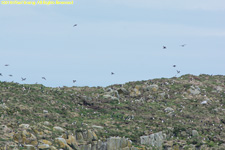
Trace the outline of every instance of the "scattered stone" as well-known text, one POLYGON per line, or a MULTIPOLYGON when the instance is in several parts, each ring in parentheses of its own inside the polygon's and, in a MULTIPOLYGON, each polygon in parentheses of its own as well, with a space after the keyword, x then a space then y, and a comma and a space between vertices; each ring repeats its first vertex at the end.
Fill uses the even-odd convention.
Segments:
POLYGON ((47 140, 40 140, 39 142, 43 144, 53 145, 51 144, 53 143, 47 140))
POLYGON ((165 110, 165 112, 174 112, 174 109, 170 107, 167 107, 165 110))
POLYGON ((188 90, 188 94, 189 93, 193 95, 197 95, 201 93, 200 90, 200 88, 198 87, 191 86, 190 90, 189 88, 188 90))
POLYGON ((124 88, 120 88, 117 90, 119 94, 128 95, 130 93, 124 88))
POLYGON ((51 126, 51 123, 47 121, 46 120, 43 124, 47 126, 51 126))
POLYGON ((147 91, 151 91, 151 90, 155 92, 157 91, 159 87, 157 86, 159 85, 153 84, 148 86, 144 89, 147 91))
POLYGON ((192 130, 192 136, 198 136, 199 135, 197 130, 192 130))
POLYGON ((68 139, 66 139, 67 144, 72 148, 77 149, 79 149, 78 144, 78 143, 75 138, 74 136, 70 135, 69 134, 68 139))
POLYGON ((8 108, 5 103, 1 104, 0 105, 0 109, 7 110, 9 110, 9 106, 8 108))
POLYGON ((162 148, 162 144, 164 141, 164 137, 162 132, 157 132, 159 133, 155 133, 147 136, 142 136, 140 137, 141 141, 141 144, 143 144, 156 147, 160 149, 162 148))
POLYGON ((108 138, 107 141, 107 150, 116 150, 120 149, 120 145, 121 147, 120 143, 121 139, 120 137, 110 137, 112 138, 108 138))
POLYGON ((139 89, 140 87, 139 86, 135 86, 135 88, 131 90, 130 95, 132 97, 136 97, 141 95, 141 93, 139 89))
POLYGON ((18 126, 21 128, 27 129, 31 126, 29 124, 22 124, 18 126))
POLYGON ((76 134, 76 138, 78 141, 79 142, 83 142, 84 138, 83 139, 83 134, 81 132, 77 132, 76 134))
POLYGON ((201 102, 202 105, 206 105, 208 103, 206 100, 204 101, 201 102))
POLYGON ((58 144, 59 147, 62 148, 66 148, 67 147, 67 143, 65 139, 63 138, 55 138, 55 143, 58 144))
POLYGON ((162 93, 160 93, 159 96, 160 98, 164 99, 166 95, 166 93, 164 92, 162 93))
POLYGON ((92 125, 92 128, 103 129, 104 129, 104 127, 95 125, 92 125))
POLYGON ((53 126, 53 131, 64 132, 65 130, 63 128, 56 126, 54 128, 53 126))
POLYGON ((49 149, 51 147, 47 144, 39 144, 38 147, 38 149, 42 150, 49 149))
POLYGON ((119 101, 119 99, 117 97, 109 95, 103 95, 103 98, 108 99, 119 101))
POLYGON ((18 132, 13 135, 13 140, 17 143, 24 143, 24 144, 36 146, 38 143, 37 138, 31 133, 25 130, 18 132))
POLYGON ((36 150, 35 146, 31 145, 24 145, 24 148, 26 148, 26 150, 36 150))
POLYGON ((48 110, 43 110, 43 113, 48 113, 48 110))
POLYGON ((217 86, 216 89, 219 93, 220 92, 224 90, 223 89, 221 86, 217 86))

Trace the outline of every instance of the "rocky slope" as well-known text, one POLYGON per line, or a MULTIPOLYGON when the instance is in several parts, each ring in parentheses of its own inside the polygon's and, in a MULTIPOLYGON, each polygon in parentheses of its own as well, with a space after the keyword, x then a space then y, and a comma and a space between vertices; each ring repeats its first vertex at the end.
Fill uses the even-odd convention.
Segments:
POLYGON ((131 82, 121 85, 113 85, 106 87, 70 87, 52 88, 37 84, 33 85, 13 83, 0 82, 0 149, 60 149, 101 150, 125 150, 148 149, 173 149, 171 150, 186 149, 191 150, 200 149, 204 150, 211 149, 216 149, 220 150, 225 149, 225 76, 220 75, 212 76, 203 74, 198 76, 190 75, 184 75, 178 78, 174 77, 169 79, 164 78, 144 81, 131 82))

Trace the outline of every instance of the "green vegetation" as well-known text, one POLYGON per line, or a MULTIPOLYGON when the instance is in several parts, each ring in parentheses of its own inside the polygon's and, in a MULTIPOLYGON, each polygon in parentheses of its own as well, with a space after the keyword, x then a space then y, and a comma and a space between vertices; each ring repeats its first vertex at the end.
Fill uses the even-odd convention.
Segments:
MULTIPOLYGON (((186 142, 200 147, 204 142, 210 147, 214 147, 225 142, 225 121, 224 117, 225 109, 225 88, 224 84, 225 80, 225 76, 217 76, 203 75, 197 76, 189 75, 185 75, 178 78, 165 79, 167 78, 144 81, 130 82, 123 85, 113 85, 106 87, 70 87, 56 88, 46 87, 42 85, 30 85, 4 82, 0 82, 0 124, 10 126, 16 132, 20 124, 28 124, 34 126, 45 121, 51 122, 52 126, 60 126, 72 132, 87 129, 92 129, 92 125, 101 126, 105 129, 95 129, 99 138, 106 138, 112 136, 126 137, 132 140, 134 145, 139 145, 141 135, 149 135, 161 131, 167 133, 167 139, 177 141, 177 139, 181 139, 186 142), (199 134, 198 138, 192 136, 192 130, 196 130, 199 134), (191 93, 190 89, 195 89, 200 92, 197 94, 191 93), (151 89, 150 85, 157 85, 158 89, 151 89), (109 95, 114 98, 104 98, 104 95, 109 95), (120 90, 119 97, 115 94, 120 90), (200 104, 204 101, 207 101, 207 104, 200 104), (166 107, 170 109, 172 111, 166 111, 166 107)), ((53 132, 54 137, 58 136, 59 132, 53 132)), ((0 141, 5 142, 4 138, 0 137, 0 141)), ((40 124, 40 128, 43 128, 40 124)))

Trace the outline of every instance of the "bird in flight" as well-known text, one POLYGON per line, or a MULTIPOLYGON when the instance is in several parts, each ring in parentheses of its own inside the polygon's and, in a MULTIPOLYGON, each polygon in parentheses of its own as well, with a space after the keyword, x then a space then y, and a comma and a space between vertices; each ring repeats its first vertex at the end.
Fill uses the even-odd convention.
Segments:
POLYGON ((9 64, 5 64, 5 66, 9 66, 9 64))
POLYGON ((166 46, 163 46, 163 49, 166 49, 166 46))
POLYGON ((73 80, 73 83, 77 82, 75 81, 77 80, 73 80))
POLYGON ((44 80, 46 80, 46 78, 44 77, 41 78, 44 80))
POLYGON ((14 76, 10 74, 9 76, 11 77, 14 76))
POLYGON ((179 45, 182 47, 186 46, 186 44, 181 44, 183 45, 179 45))
POLYGON ((111 75, 114 75, 116 73, 112 72, 111 71, 111 75))
POLYGON ((173 67, 176 67, 176 65, 173 65, 173 67))
POLYGON ((77 24, 74 24, 73 27, 77 26, 77 24))
POLYGON ((177 74, 181 73, 179 72, 181 71, 177 70, 177 74))
POLYGON ((3 76, 1 72, 0 75, 1 76, 3 76))
POLYGON ((26 79, 27 78, 22 78, 21 76, 22 81, 25 81, 26 79))

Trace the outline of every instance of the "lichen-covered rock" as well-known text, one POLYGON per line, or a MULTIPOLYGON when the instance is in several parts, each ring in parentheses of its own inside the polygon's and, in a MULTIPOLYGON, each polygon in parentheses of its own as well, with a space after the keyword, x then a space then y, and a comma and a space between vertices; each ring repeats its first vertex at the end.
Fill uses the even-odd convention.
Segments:
POLYGON ((81 132, 77 132, 76 134, 76 138, 78 142, 83 142, 84 138, 83 139, 83 134, 81 132))
POLYGON ((97 137, 95 133, 90 130, 88 130, 87 133, 87 141, 97 140, 97 137))
POLYGON ((30 145, 36 146, 38 143, 37 139, 32 133, 28 132, 25 130, 19 132, 14 134, 13 139, 16 143, 20 143, 30 145))
POLYGON ((92 128, 100 129, 104 129, 104 127, 95 125, 92 125, 92 128))
POLYGON ((39 140, 39 143, 45 144, 52 145, 52 142, 51 142, 47 140, 39 140))
POLYGON ((50 122, 46 121, 43 123, 45 126, 51 126, 52 124, 50 122))
POLYGON ((209 150, 209 146, 208 148, 207 145, 201 145, 200 150, 209 150))
POLYGON ((124 88, 120 88, 117 90, 119 94, 128 95, 130 93, 124 88))
POLYGON ((78 144, 78 143, 75 138, 74 136, 70 135, 68 135, 68 139, 66 139, 67 144, 72 148, 76 150, 78 150, 79 149, 78 144))
POLYGON ((5 103, 1 104, 0 105, 0 111, 1 109, 4 110, 9 110, 9 106, 8 108, 5 103))
POLYGON ((192 130, 192 136, 198 136, 199 135, 197 130, 192 130))
POLYGON ((24 145, 24 148, 26 148, 26 150, 36 150, 35 146, 31 145, 24 145))
POLYGON ((53 131, 62 132, 66 131, 62 128, 57 126, 55 126, 54 128, 53 126, 53 131))
POLYGON ((68 150, 73 150, 67 143, 65 139, 63 138, 55 138, 55 142, 60 148, 68 150))
POLYGON ((130 148, 131 146, 131 141, 125 138, 117 137, 111 137, 107 139, 107 150, 120 150, 126 148, 130 148))
POLYGON ((165 110, 165 112, 174 112, 174 109, 170 107, 167 107, 165 110))
POLYGON ((164 137, 162 132, 157 132, 159 133, 155 133, 147 136, 142 136, 140 137, 141 141, 141 144, 152 146, 159 148, 157 149, 162 149, 162 144, 164 141, 164 137))
POLYGON ((137 85, 136 85, 134 89, 131 90, 130 95, 132 97, 136 97, 141 95, 141 91, 140 90, 141 86, 137 85))
POLYGON ((159 97, 163 99, 165 98, 166 94, 165 92, 161 92, 163 93, 159 93, 159 97))
POLYGON ((130 150, 139 150, 139 149, 135 147, 131 147, 130 150))
POLYGON ((195 146, 191 144, 192 145, 187 145, 183 146, 183 149, 192 150, 196 150, 196 147, 195 146))
POLYGON ((50 148, 51 147, 47 144, 39 144, 38 147, 39 150, 45 150, 50 148))
POLYGON ((151 91, 156 92, 158 89, 159 88, 157 84, 151 84, 153 85, 149 85, 144 88, 146 92, 147 91, 151 91))
POLYGON ((128 140, 124 138, 121 138, 120 144, 120 148, 124 148, 127 147, 128 143, 128 140))
POLYGON ((27 129, 31 126, 28 124, 22 124, 20 125, 19 126, 19 127, 25 129, 27 129))
POLYGON ((50 146, 50 150, 57 150, 57 148, 53 146, 50 146))
POLYGON ((107 150, 107 143, 105 142, 101 142, 103 141, 98 140, 97 145, 97 150, 107 150))
POLYGON ((132 141, 131 140, 127 140, 127 145, 128 147, 132 147, 132 141))
POLYGON ((121 138, 119 137, 111 137, 107 139, 107 150, 119 150, 121 145, 120 146, 121 142, 120 144, 121 141, 121 138))
POLYGON ((62 148, 66 148, 67 144, 66 140, 63 138, 55 138, 55 143, 58 144, 59 147, 62 148))
POLYGON ((9 140, 13 138, 14 133, 12 129, 6 125, 0 125, 0 139, 5 140, 9 140))
POLYGON ((86 145, 81 145, 80 148, 79 146, 80 150, 92 150, 92 145, 90 144, 86 145))
POLYGON ((191 86, 191 88, 187 90, 187 92, 193 95, 197 95, 201 93, 200 90, 200 88, 198 87, 191 86))

